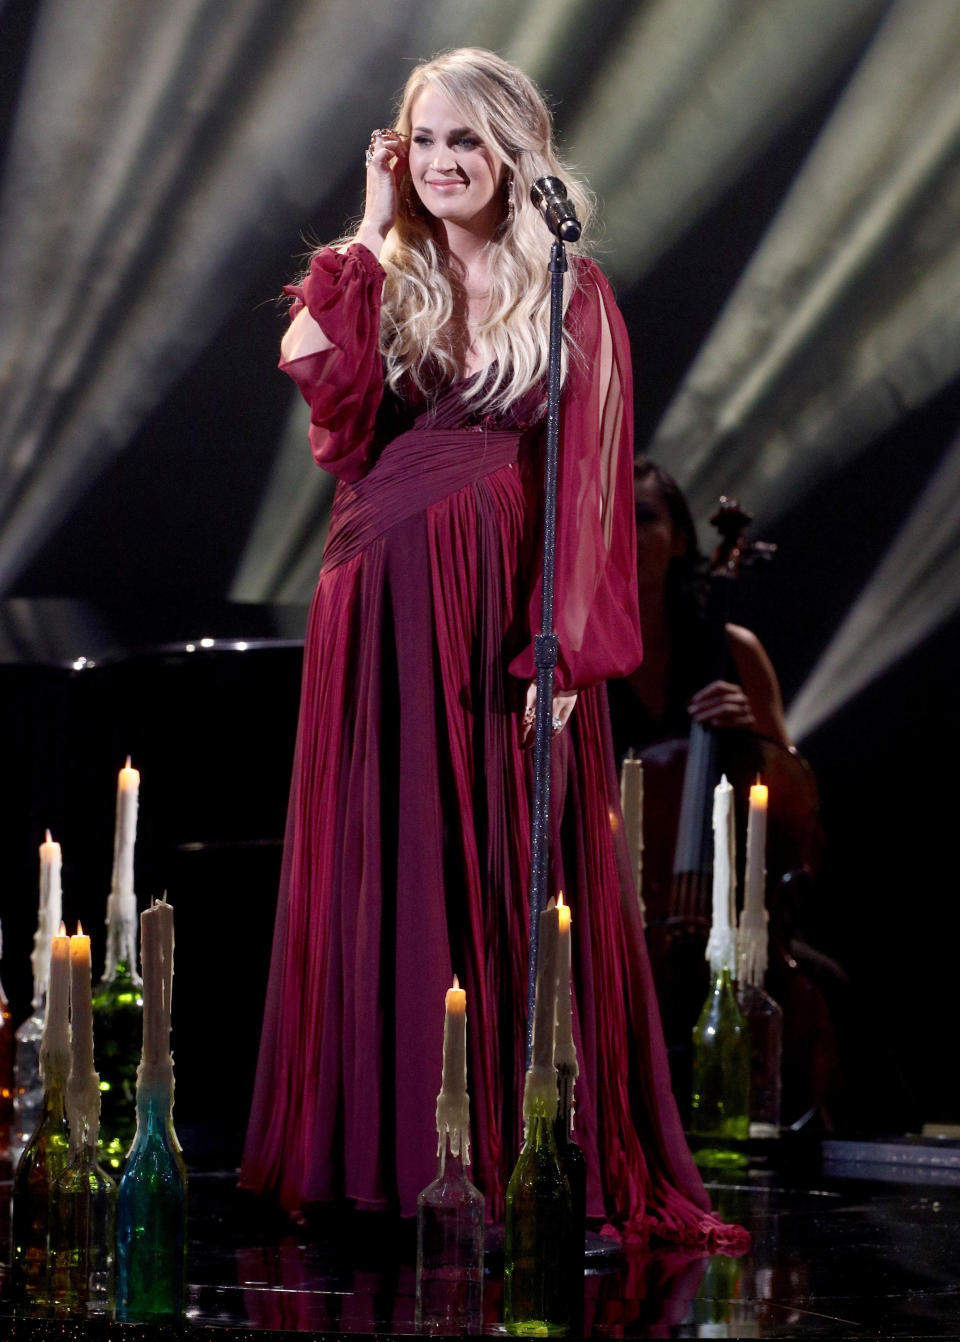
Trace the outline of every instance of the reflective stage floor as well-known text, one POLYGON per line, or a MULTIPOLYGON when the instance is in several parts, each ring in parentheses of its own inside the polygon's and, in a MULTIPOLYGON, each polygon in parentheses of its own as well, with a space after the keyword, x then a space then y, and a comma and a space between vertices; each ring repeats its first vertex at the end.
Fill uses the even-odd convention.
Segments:
MULTIPOLYGON (((775 1168, 763 1162, 707 1178, 715 1204, 721 1214, 750 1228, 754 1247, 744 1258, 702 1257, 664 1247, 637 1248, 591 1265, 586 1279, 585 1337, 834 1338, 960 1338, 960 1179, 952 1143, 927 1166, 851 1163, 867 1150, 829 1142, 775 1168)), ((0 1307, 0 1341, 34 1338, 194 1338, 398 1336, 415 1332, 415 1233, 412 1225, 369 1215, 327 1211, 316 1221, 297 1228, 264 1201, 236 1191, 235 1172, 200 1170, 191 1172, 188 1314, 182 1328, 152 1328, 97 1321, 76 1324, 13 1317, 8 1305, 0 1307)), ((501 1336, 502 1261, 489 1257, 484 1299, 484 1333, 501 1336)))

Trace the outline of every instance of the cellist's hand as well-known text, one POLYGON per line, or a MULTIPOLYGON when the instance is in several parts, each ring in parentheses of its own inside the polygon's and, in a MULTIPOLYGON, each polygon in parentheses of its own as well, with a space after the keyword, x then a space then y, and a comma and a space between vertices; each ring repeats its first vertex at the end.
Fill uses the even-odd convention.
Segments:
MULTIPOLYGON (((566 725, 576 704, 577 692, 558 692, 553 697, 553 734, 557 735, 566 725)), ((528 687, 521 727, 521 745, 525 746, 533 741, 535 732, 535 722, 537 695, 537 685, 532 681, 528 687)))
POLYGON ((717 728, 737 728, 752 730, 756 728, 756 720, 749 700, 741 686, 728 682, 717 680, 700 690, 688 701, 687 710, 695 722, 717 728))

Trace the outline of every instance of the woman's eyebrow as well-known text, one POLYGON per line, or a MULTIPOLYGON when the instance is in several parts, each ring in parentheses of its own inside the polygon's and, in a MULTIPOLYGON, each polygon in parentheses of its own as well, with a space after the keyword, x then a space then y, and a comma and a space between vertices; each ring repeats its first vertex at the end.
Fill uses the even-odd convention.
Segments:
MULTIPOLYGON (((474 135, 479 134, 470 127, 466 126, 462 126, 449 131, 448 135, 454 138, 469 134, 474 135)), ((419 125, 412 127, 412 133, 420 133, 433 135, 434 131, 428 126, 419 125)))

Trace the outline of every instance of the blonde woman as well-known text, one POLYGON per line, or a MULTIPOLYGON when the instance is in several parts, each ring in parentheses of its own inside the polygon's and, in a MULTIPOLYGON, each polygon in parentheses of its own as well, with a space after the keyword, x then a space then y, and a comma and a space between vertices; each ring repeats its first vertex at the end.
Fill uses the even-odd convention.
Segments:
MULTIPOLYGON (((467 992, 473 1176, 497 1219, 517 1150, 523 1073, 529 863, 528 738, 539 602, 537 557, 549 319, 548 234, 530 200, 530 184, 544 174, 561 174, 585 222, 591 214, 587 194, 556 155, 544 99, 523 72, 489 52, 466 48, 443 55, 412 71, 393 128, 374 131, 367 150, 366 210, 354 236, 317 253, 294 297, 281 362, 310 403, 312 453, 338 480, 330 531, 308 628, 299 733, 265 1020, 242 1178, 248 1188, 276 1189, 289 1209, 344 1197, 363 1207, 415 1212, 417 1194, 435 1173, 434 1116, 441 1056, 443 995, 456 972, 467 992)), ((603 275, 582 253, 572 257, 567 283, 556 587, 560 651, 555 708, 553 890, 562 886, 574 911, 578 1136, 587 1158, 589 1213, 701 1245, 720 1233, 683 1140, 672 1097, 634 894, 618 877, 617 798, 600 681, 629 673, 640 659, 633 522, 631 371, 625 330, 603 275)))

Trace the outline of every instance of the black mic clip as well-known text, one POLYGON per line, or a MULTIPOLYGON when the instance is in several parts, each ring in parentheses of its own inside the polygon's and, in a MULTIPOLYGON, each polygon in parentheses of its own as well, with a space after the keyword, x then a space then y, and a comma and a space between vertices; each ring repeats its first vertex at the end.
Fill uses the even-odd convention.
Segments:
POLYGON ((572 243, 577 241, 581 234, 581 226, 576 217, 575 208, 567 196, 565 184, 558 177, 548 176, 536 180, 531 187, 531 200, 543 217, 550 231, 563 243, 572 243))

